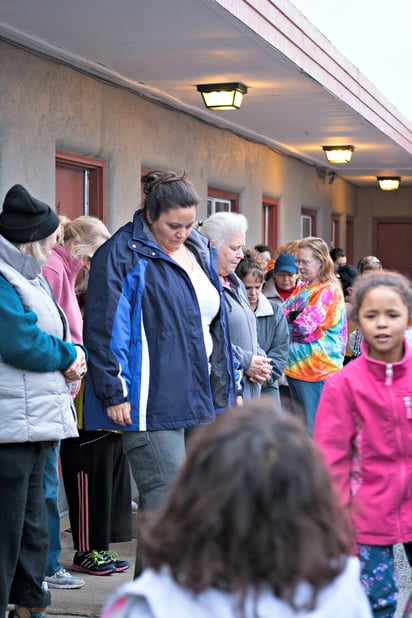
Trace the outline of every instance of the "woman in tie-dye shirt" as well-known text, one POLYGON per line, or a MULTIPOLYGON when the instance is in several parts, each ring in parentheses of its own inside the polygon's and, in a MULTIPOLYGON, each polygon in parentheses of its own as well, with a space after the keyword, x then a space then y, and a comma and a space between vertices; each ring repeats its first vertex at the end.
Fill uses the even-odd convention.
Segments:
POLYGON ((321 238, 307 237, 298 242, 297 261, 300 280, 295 290, 283 305, 286 317, 289 325, 290 343, 288 364, 285 370, 288 380, 292 402, 298 414, 304 411, 309 431, 312 434, 316 411, 325 378, 342 367, 347 337, 346 313, 341 285, 334 275, 334 268, 327 244, 321 238))

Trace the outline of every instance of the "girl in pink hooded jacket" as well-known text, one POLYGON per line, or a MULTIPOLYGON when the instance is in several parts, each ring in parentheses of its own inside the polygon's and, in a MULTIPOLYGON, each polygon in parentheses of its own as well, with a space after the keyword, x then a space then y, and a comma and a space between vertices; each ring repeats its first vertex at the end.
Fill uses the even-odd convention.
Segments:
POLYGON ((314 438, 320 446, 344 502, 351 508, 361 566, 361 579, 369 598, 375 618, 389 618, 395 614, 398 588, 394 566, 393 544, 403 543, 410 564, 412 564, 412 351, 404 337, 404 332, 412 323, 412 290, 410 282, 397 272, 381 271, 363 275, 355 283, 352 319, 356 321, 363 334, 362 355, 326 380, 316 417, 314 438))

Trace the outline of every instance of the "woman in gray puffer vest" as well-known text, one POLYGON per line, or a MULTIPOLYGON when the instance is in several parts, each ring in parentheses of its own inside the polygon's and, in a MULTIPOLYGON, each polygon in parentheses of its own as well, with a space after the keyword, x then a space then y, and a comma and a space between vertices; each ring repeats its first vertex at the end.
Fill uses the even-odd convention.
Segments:
POLYGON ((0 399, 1 403, 0 458, 0 616, 5 614, 9 602, 17 607, 8 615, 23 618, 39 618, 46 615, 46 607, 50 602, 50 595, 43 583, 48 543, 46 507, 43 492, 43 476, 46 451, 56 440, 77 436, 76 419, 68 384, 86 372, 86 359, 84 347, 70 343, 66 318, 54 299, 47 283, 41 274, 41 269, 56 242, 59 219, 48 205, 34 198, 20 185, 15 185, 7 192, 0 217, 0 327, 2 335, 0 339, 0 399))

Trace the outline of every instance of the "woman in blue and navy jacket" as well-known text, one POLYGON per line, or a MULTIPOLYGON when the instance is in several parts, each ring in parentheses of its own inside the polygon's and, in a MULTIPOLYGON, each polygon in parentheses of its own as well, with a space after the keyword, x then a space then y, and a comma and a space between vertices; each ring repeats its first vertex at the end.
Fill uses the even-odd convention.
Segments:
MULTIPOLYGON (((179 177, 170 172, 150 172, 142 180, 146 196, 143 209, 136 212, 132 221, 121 228, 96 253, 92 261, 86 307, 84 340, 89 352, 89 370, 85 396, 85 429, 123 430, 124 448, 130 460, 142 508, 150 510, 161 506, 185 456, 184 430, 212 422, 217 411, 234 404, 240 393, 240 373, 235 371, 222 288, 217 272, 217 253, 205 237, 192 228, 195 218, 198 198, 193 188, 184 176, 179 177)), ((140 561, 136 560, 136 576, 140 571, 140 561)))

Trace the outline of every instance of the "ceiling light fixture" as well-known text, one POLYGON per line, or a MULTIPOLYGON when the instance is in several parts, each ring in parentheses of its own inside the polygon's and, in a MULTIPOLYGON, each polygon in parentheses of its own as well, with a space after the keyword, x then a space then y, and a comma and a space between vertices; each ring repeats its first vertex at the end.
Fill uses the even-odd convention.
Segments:
POLYGON ((247 92, 247 86, 239 82, 232 82, 234 83, 209 84, 197 85, 197 89, 201 94, 204 103, 207 108, 211 110, 231 110, 240 108, 244 96, 247 92))
POLYGON ((350 145, 346 145, 342 146, 324 146, 322 147, 326 157, 329 163, 337 164, 341 164, 350 162, 352 155, 354 151, 354 146, 350 145))
POLYGON ((387 177, 381 176, 376 178, 379 184, 380 189, 386 191, 397 190, 399 187, 401 179, 400 177, 387 177))

